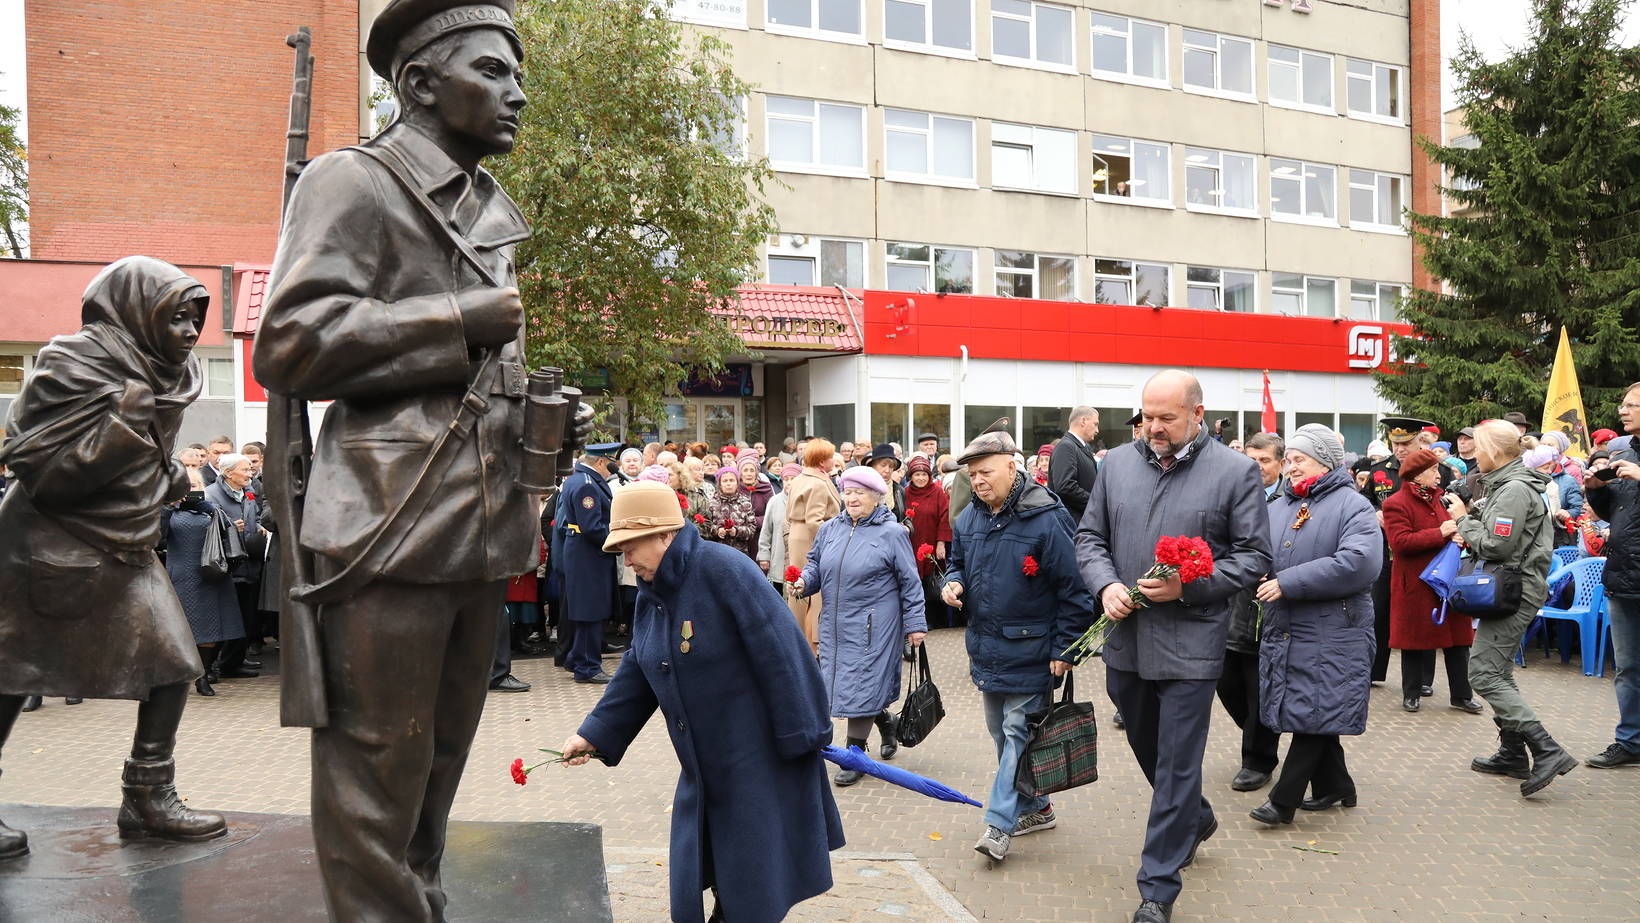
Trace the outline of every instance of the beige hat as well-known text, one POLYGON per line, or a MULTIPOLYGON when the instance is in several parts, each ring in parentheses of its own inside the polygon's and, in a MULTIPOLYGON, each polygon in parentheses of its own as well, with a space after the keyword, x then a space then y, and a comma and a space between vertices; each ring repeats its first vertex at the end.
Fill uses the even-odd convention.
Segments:
POLYGON ((609 535, 603 546, 604 552, 617 552, 623 543, 651 535, 680 530, 685 524, 677 493, 667 485, 653 481, 635 481, 615 490, 611 507, 609 535))

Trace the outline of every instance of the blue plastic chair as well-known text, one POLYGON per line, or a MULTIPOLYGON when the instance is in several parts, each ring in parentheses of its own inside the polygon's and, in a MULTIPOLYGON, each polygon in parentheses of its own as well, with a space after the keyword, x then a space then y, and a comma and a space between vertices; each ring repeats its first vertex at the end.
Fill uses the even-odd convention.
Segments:
MULTIPOLYGON (((1573 600, 1568 608, 1546 607, 1539 610, 1538 618, 1528 630, 1517 653, 1517 662, 1523 662, 1525 648, 1537 627, 1547 627, 1547 621, 1560 620, 1575 622, 1579 627, 1582 668, 1585 676, 1603 676, 1606 640, 1609 624, 1602 579, 1606 558, 1589 556, 1558 567, 1548 577, 1551 586, 1569 577, 1575 584, 1573 600)), ((1566 660, 1570 654, 1562 652, 1566 660)))

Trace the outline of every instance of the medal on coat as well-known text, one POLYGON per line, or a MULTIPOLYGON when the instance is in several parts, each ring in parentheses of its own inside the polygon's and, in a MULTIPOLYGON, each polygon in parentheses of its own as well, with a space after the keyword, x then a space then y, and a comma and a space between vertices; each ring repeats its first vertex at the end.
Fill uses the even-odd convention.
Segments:
POLYGON ((686 654, 690 651, 693 633, 692 620, 686 620, 682 622, 680 652, 686 654))

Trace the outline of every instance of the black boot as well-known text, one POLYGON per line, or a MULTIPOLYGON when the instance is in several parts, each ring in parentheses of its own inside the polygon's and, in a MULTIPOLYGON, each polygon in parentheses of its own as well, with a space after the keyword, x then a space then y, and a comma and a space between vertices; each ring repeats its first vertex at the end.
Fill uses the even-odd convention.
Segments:
POLYGON ((157 838, 188 842, 212 839, 226 834, 226 823, 222 815, 193 811, 182 804, 174 788, 175 766, 173 758, 177 728, 185 705, 187 683, 158 687, 151 690, 149 700, 139 705, 137 727, 130 759, 126 760, 122 782, 123 799, 117 822, 121 837, 127 839, 157 838))
POLYGON ((897 720, 885 709, 876 716, 874 723, 881 736, 880 757, 885 761, 893 759, 898 749, 898 744, 896 736, 897 728, 897 720))
POLYGON ((25 712, 31 712, 39 709, 43 703, 43 697, 37 695, 24 696, 20 711, 25 712))
POLYGON ((1495 754, 1485 757, 1479 757, 1472 760, 1471 769, 1477 772, 1510 776, 1519 779, 1527 779, 1529 772, 1529 764, 1524 741, 1518 732, 1504 728, 1500 719, 1494 718, 1494 722, 1499 728, 1499 749, 1495 754))
MULTIPOLYGON (((202 696, 215 696, 208 665, 205 671, 194 683, 197 692, 202 696)), ((197 650, 203 664, 209 665, 215 653, 215 646, 198 646, 197 650)))
MULTIPOLYGON (((835 785, 839 787, 850 786, 860 781, 865 773, 859 771, 844 769, 839 769, 833 780, 835 785)), ((846 747, 857 747, 864 751, 866 744, 866 739, 847 738, 846 747)))
MULTIPOLYGON (((0 860, 19 857, 29 852, 27 833, 9 827, 0 820, 0 860)), ((2 750, 23 704, 23 696, 0 695, 0 748, 2 750)))
POLYGON ((1557 777, 1570 771, 1578 765, 1578 760, 1565 751, 1558 743, 1551 738, 1541 723, 1531 722, 1521 728, 1520 734, 1531 754, 1532 765, 1530 775, 1520 786, 1522 797, 1529 796, 1543 789, 1557 777))

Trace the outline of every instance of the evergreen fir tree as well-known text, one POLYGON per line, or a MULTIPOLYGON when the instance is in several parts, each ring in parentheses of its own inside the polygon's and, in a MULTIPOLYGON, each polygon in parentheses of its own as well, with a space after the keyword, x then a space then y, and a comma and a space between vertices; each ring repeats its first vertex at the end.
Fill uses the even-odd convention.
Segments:
POLYGON ((1453 184, 1445 190, 1454 203, 1474 210, 1468 217, 1411 214, 1412 231, 1422 250, 1425 267, 1451 291, 1412 290, 1402 305, 1402 318, 1416 328, 1415 338, 1396 337, 1395 349, 1405 364, 1377 374, 1378 392, 1409 414, 1434 420, 1447 432, 1515 409, 1538 421, 1562 324, 1569 332, 1590 427, 1615 424, 1620 390, 1640 377, 1640 49, 1621 47, 1617 33, 1629 0, 1534 0, 1532 38, 1499 63, 1486 63, 1466 36, 1453 63, 1460 103, 1476 147, 1448 147, 1423 138, 1418 142, 1453 184))

